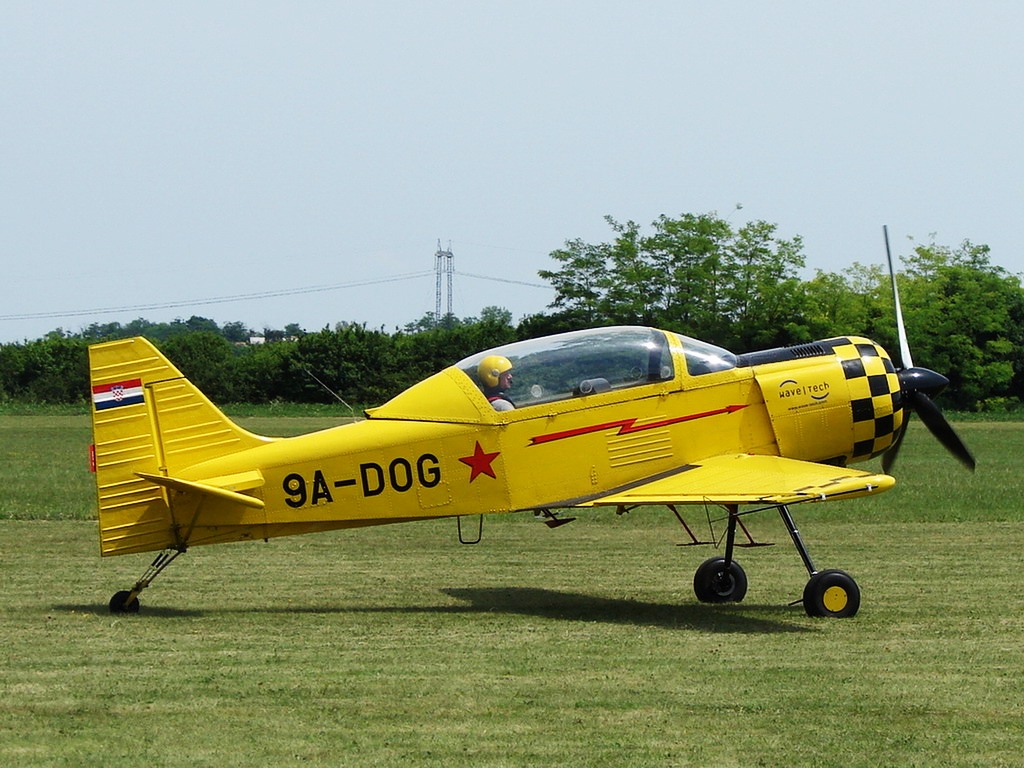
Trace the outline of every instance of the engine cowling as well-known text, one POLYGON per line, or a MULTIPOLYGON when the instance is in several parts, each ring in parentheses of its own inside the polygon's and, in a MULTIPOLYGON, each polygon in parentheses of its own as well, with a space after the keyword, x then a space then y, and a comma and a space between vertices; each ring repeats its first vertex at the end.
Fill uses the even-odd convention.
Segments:
POLYGON ((773 349, 739 356, 739 365, 752 367, 764 399, 781 455, 812 461, 845 465, 879 456, 892 446, 905 418, 900 382, 891 359, 882 347, 867 339, 859 337, 840 337, 798 346, 773 349))

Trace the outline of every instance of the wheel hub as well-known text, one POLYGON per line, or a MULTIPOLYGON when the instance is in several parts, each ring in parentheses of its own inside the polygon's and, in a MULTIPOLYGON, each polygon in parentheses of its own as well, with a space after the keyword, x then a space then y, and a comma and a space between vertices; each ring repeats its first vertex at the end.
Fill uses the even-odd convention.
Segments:
POLYGON ((715 575, 713 582, 713 588, 717 594, 724 597, 729 595, 735 590, 735 581, 732 575, 728 571, 723 571, 715 575))
POLYGON ((822 603, 830 612, 837 613, 846 608, 849 598, 846 590, 839 586, 832 586, 824 591, 822 598, 822 603))

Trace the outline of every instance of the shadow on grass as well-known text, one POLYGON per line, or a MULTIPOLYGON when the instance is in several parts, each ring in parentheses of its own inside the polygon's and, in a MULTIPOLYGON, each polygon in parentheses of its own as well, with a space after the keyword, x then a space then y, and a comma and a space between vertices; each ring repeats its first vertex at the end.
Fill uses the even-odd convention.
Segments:
POLYGON ((62 613, 90 615, 105 617, 133 618, 138 616, 168 618, 198 618, 215 612, 209 611, 162 606, 151 606, 143 605, 139 614, 112 614, 107 604, 55 604, 50 606, 50 610, 62 613))
POLYGON ((668 629, 696 629, 708 632, 764 634, 812 632, 814 628, 787 621, 793 614, 793 609, 785 606, 723 604, 719 605, 655 603, 626 599, 618 599, 539 588, 511 587, 507 588, 452 588, 440 590, 444 594, 467 604, 463 605, 408 606, 323 606, 253 609, 257 612, 339 614, 499 614, 535 617, 561 621, 649 626, 668 629))
POLYGON ((466 608, 456 607, 452 609, 484 613, 501 613, 570 621, 641 625, 675 629, 699 629, 703 631, 752 633, 809 632, 811 628, 790 623, 783 620, 792 609, 778 606, 678 604, 656 603, 627 599, 617 599, 537 588, 463 588, 442 590, 445 594, 471 604, 466 608))
MULTIPOLYGON (((123 618, 198 618, 218 615, 265 614, 499 614, 528 616, 562 621, 649 626, 668 629, 696 629, 707 632, 764 634, 812 632, 813 628, 788 621, 795 609, 786 606, 723 604, 719 605, 655 603, 628 599, 617 599, 537 588, 452 588, 440 591, 466 605, 372 606, 317 605, 293 606, 277 606, 216 609, 187 609, 163 606, 143 606, 139 615, 125 614, 123 618)), ((52 605, 54 611, 111 617, 107 605, 64 605, 52 605)))

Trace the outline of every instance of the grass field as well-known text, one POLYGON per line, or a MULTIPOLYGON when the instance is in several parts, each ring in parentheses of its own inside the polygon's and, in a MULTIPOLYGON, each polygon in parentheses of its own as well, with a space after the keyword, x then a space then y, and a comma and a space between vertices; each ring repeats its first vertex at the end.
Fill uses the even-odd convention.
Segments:
MULTIPOLYGON (((683 533, 668 512, 644 509, 622 519, 602 510, 552 532, 525 515, 486 519, 482 544, 460 547, 452 520, 191 550, 146 592, 139 616, 111 616, 105 601, 140 576, 148 557, 99 558, 85 455, 89 438, 84 416, 0 416, 0 660, 0 765, 209 766, 293 765, 420 766, 1019 766, 1024 748, 1024 598, 1019 587, 1024 424, 958 424, 980 463, 975 476, 959 470, 915 423, 899 460, 897 489, 880 497, 793 510, 819 567, 841 567, 855 575, 863 591, 862 611, 851 620, 812 620, 787 603, 800 597, 806 575, 776 515, 748 520, 755 534, 779 545, 739 552, 751 584, 745 602, 732 606, 701 606, 692 595, 692 571, 714 550, 674 546, 683 533)), ((324 425, 324 420, 247 418, 249 429, 284 435, 324 425)))

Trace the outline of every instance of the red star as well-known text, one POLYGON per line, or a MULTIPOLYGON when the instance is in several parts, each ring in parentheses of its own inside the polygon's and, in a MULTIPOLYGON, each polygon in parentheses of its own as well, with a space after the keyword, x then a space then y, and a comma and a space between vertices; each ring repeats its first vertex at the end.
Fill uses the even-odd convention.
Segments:
POLYGON ((470 482, 473 482, 479 475, 484 474, 496 479, 496 475, 492 466, 494 459, 500 455, 500 452, 489 453, 484 451, 479 442, 476 442, 474 453, 472 456, 460 458, 459 461, 465 464, 471 468, 470 482))

